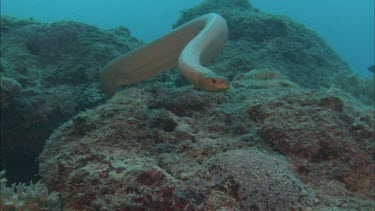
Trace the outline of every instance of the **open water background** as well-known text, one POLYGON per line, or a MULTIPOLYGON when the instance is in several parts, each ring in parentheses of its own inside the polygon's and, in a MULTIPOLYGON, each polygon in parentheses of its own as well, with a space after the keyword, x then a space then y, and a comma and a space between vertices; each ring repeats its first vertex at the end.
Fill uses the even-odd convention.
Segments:
MULTIPOLYGON (((72 20, 87 23, 104 29, 113 28, 123 25, 129 28, 134 36, 147 42, 160 36, 171 30, 171 26, 179 16, 179 11, 194 6, 203 0, 52 0, 1 0, 1 14, 13 16, 19 18, 32 18, 39 21, 50 22, 61 20, 72 20)), ((251 0, 252 5, 263 11, 274 14, 286 15, 318 33, 346 60, 351 68, 362 76, 368 76, 373 77, 366 68, 374 63, 374 0, 261 0, 251 0)))

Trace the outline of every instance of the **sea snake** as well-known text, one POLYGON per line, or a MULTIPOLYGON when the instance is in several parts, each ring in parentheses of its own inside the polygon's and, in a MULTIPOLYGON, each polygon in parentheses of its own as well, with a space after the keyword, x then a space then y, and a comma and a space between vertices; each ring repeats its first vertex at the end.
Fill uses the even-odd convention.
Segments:
POLYGON ((100 77, 102 88, 107 98, 111 97, 121 85, 131 84, 142 81, 174 67, 178 66, 182 75, 192 83, 199 89, 216 92, 224 91, 229 88, 229 83, 227 79, 202 66, 206 64, 214 58, 224 47, 228 37, 228 30, 226 20, 219 15, 214 13, 210 13, 192 20, 184 24, 165 35, 147 44, 133 50, 115 59, 105 66, 100 77))

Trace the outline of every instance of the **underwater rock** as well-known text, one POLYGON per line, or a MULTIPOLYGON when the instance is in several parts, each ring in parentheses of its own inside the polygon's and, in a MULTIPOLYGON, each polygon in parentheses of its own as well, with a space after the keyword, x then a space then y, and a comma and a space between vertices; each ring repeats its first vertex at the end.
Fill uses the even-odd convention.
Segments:
POLYGON ((2 16, 1 21, 1 94, 1 109, 2 117, 1 121, 2 159, 1 168, 6 170, 8 180, 12 182, 25 182, 37 175, 37 166, 34 161, 42 148, 44 141, 57 126, 76 114, 80 110, 92 107, 104 101, 99 85, 99 71, 108 62, 115 57, 141 44, 141 42, 131 36, 127 28, 123 27, 116 29, 104 31, 92 26, 80 23, 63 21, 49 24, 41 23, 30 19, 21 20, 10 17, 2 16))
POLYGON ((7 105, 9 101, 13 99, 20 91, 22 88, 21 84, 15 79, 12 76, 13 68, 5 59, 1 57, 0 60, 0 81, 1 85, 0 94, 0 107, 2 108, 7 105), (6 75, 8 76, 3 76, 6 75))
POLYGON ((372 158, 374 147, 373 143, 374 129, 369 128, 374 127, 373 110, 364 108, 359 116, 361 124, 365 123, 366 127, 353 127, 354 122, 358 121, 357 113, 360 106, 343 98, 343 96, 338 97, 338 92, 333 95, 329 93, 309 94, 296 93, 284 95, 276 104, 272 99, 269 103, 264 102, 255 106, 262 108, 262 114, 258 114, 258 121, 262 123, 257 133, 266 144, 276 151, 289 157, 290 161, 295 165, 295 169, 302 177, 304 181, 310 181, 310 184, 316 187, 322 186, 318 181, 312 178, 319 176, 332 179, 341 183, 338 187, 344 185, 347 190, 359 192, 371 198, 370 192, 373 187, 371 184, 374 178, 374 173, 372 169, 372 158))
MULTIPOLYGON (((146 209, 154 207, 176 209, 183 207, 190 209, 217 210, 224 207, 236 210, 251 210, 250 206, 254 204, 259 207, 273 206, 270 199, 249 197, 239 193, 233 182, 239 182, 239 176, 229 176, 230 172, 242 172, 245 163, 236 162, 239 166, 234 165, 221 173, 213 169, 213 165, 219 165, 226 154, 236 160, 238 152, 245 152, 240 158, 259 154, 256 149, 265 149, 274 154, 281 154, 289 160, 289 164, 279 159, 270 164, 273 157, 267 153, 261 153, 259 159, 252 158, 251 169, 263 168, 281 173, 274 176, 262 176, 266 171, 261 171, 258 176, 265 180, 261 184, 273 184, 282 179, 283 171, 288 172, 284 182, 294 182, 296 189, 301 191, 283 192, 291 194, 288 200, 278 202, 280 206, 312 207, 319 206, 325 208, 344 206, 353 208, 371 206, 371 192, 374 175, 371 170, 373 160, 374 110, 359 103, 340 90, 305 90, 297 86, 286 87, 281 84, 293 84, 291 81, 272 86, 265 86, 260 89, 249 89, 243 86, 235 87, 225 93, 213 93, 200 92, 190 87, 178 87, 161 84, 157 87, 141 88, 129 88, 119 92, 105 104, 94 109, 83 112, 63 125, 49 138, 40 158, 40 172, 43 181, 51 191, 57 191, 62 195, 66 208, 81 209, 115 209, 121 207, 132 209, 142 207, 146 209), (337 185, 321 187, 327 183, 337 185), (225 180, 225 174, 233 180, 225 180), (273 170, 278 164, 279 170, 273 170), (295 202, 301 195, 300 202, 295 202), (226 186, 219 186, 226 182, 226 186)), ((284 76, 273 73, 274 77, 259 77, 258 81, 273 83, 274 79, 285 81, 284 76)), ((277 194, 284 186, 277 186, 274 193, 266 187, 260 185, 258 193, 277 194)), ((247 73, 248 77, 238 76, 236 80, 255 81, 251 78, 263 72, 247 73)), ((251 182, 252 177, 241 176, 243 184, 251 182)))
MULTIPOLYGON (((210 174, 206 161, 237 150, 262 150, 266 158, 279 154, 287 159, 292 169, 288 169, 291 181, 300 181, 296 187, 311 187, 316 193, 313 204, 309 203, 313 195, 308 195, 305 205, 319 209, 369 209, 373 208, 374 170, 374 109, 363 104, 373 105, 371 94, 371 80, 364 87, 358 78, 349 76, 350 71, 346 65, 315 33, 284 17, 265 14, 254 8, 245 0, 209 0, 193 9, 185 11, 182 16, 185 22, 202 12, 217 12, 226 17, 230 28, 230 40, 226 49, 211 67, 232 79, 232 88, 225 93, 209 93, 196 90, 175 71, 167 72, 119 92, 105 104, 93 108, 104 100, 97 83, 99 69, 108 61, 141 43, 130 36, 126 28, 109 31, 102 31, 84 24, 69 22, 43 24, 31 20, 1 19, 2 54, 11 67, 3 76, 16 79, 23 88, 2 112, 6 121, 2 121, 2 154, 3 168, 10 169, 23 179, 28 178, 38 170, 30 171, 46 137, 55 130, 48 140, 39 159, 41 180, 50 190, 58 192, 63 200, 65 209, 110 210, 125 208, 129 210, 162 208, 180 210, 247 210, 247 202, 229 192, 216 190, 215 181, 219 176, 210 174), (60 41, 65 44, 56 48, 43 45, 60 41), (59 124, 85 108, 92 108, 80 113, 62 125, 59 124), (317 89, 337 84, 342 82, 338 89, 317 89), (351 97, 348 93, 356 93, 361 102, 351 97), (70 41, 81 49, 71 46, 65 47, 70 41), (20 161, 25 167, 15 165, 14 161, 20 161), (7 151, 3 147, 15 147, 7 151), (45 48, 53 52, 46 54, 45 48), (39 36, 29 36, 34 32, 39 36)), ((271 167, 266 160, 258 165, 271 167)), ((272 177, 267 183, 279 177, 272 177)))
POLYGON ((1 190, 0 210, 4 211, 17 210, 27 210, 31 211, 42 210, 62 210, 62 206, 59 198, 57 192, 49 192, 45 185, 39 182, 27 184, 23 183, 15 184, 11 185, 7 184, 7 180, 5 177, 5 171, 0 171, 0 192, 1 190))
POLYGON ((366 105, 372 106, 374 105, 375 97, 375 82, 374 84, 375 77, 370 77, 362 79, 360 77, 358 73, 353 72, 348 75, 349 74, 339 73, 335 74, 333 80, 334 80, 334 84, 332 87, 341 89, 342 90, 350 94, 360 101, 366 105))
POLYGON ((17 95, 22 88, 21 84, 14 79, 15 78, 4 77, 0 76, 1 87, 0 94, 0 103, 1 107, 6 106, 11 99, 17 95))
POLYGON ((284 210, 301 209, 313 206, 313 202, 315 198, 315 194, 304 186, 302 182, 297 179, 290 168, 287 160, 280 156, 274 156, 255 150, 235 150, 220 154, 215 156, 208 161, 208 168, 211 175, 213 175, 215 187, 218 191, 222 191, 234 196, 235 199, 239 201, 244 210, 284 210))
MULTIPOLYGON (((245 72, 255 69, 276 69, 285 75, 288 79, 302 87, 307 88, 313 88, 330 87, 335 86, 343 89, 367 104, 371 105, 374 99, 373 86, 375 80, 371 77, 369 83, 365 81, 357 84, 347 83, 346 81, 350 80, 352 72, 344 60, 318 35, 313 31, 298 23, 284 16, 266 14, 251 6, 249 1, 219 0, 221 1, 207 0, 192 8, 182 11, 181 17, 173 27, 177 27, 190 20, 203 14, 210 12, 218 13, 226 19, 229 30, 229 39, 226 46, 223 51, 209 68, 222 75, 232 78, 239 72, 245 72), (340 80, 337 80, 337 75, 340 75, 340 80), (360 97, 358 93, 362 93, 360 97)), ((362 81, 359 77, 357 81, 362 81)))
POLYGON ((332 75, 338 71, 349 72, 349 68, 346 64, 317 34, 301 25, 286 17, 266 14, 250 6, 245 8, 234 4, 230 7, 225 6, 229 1, 222 1, 218 2, 211 0, 202 3, 194 8, 185 10, 182 14, 175 27, 199 15, 209 12, 215 12, 221 15, 227 20, 229 31, 229 40, 228 44, 214 66, 224 71, 229 76, 251 69, 277 69, 284 74, 294 82, 303 87, 315 88, 330 85, 332 75))
POLYGON ((250 71, 243 74, 239 74, 235 77, 237 78, 242 75, 241 80, 247 79, 258 80, 272 80, 283 79, 283 78, 282 74, 279 71, 271 70, 264 69, 260 70, 254 69, 250 71))
POLYGON ((288 80, 285 80, 281 73, 277 71, 267 70, 255 70, 255 69, 245 73, 240 73, 236 75, 233 79, 232 84, 232 86, 238 88, 243 87, 241 88, 256 89, 261 89, 275 87, 282 87, 289 88, 287 87, 295 88, 299 87, 298 85, 288 80))

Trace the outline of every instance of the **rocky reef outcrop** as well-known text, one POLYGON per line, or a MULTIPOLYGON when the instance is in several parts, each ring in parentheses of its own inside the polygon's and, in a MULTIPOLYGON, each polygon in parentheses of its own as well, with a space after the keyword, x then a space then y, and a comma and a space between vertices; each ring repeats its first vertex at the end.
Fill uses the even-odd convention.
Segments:
POLYGON ((104 31, 92 26, 80 23, 65 21, 48 24, 37 22, 33 20, 20 20, 10 17, 1 17, 1 67, 0 71, 1 83, 1 143, 2 169, 6 169, 9 181, 27 181, 39 172, 35 161, 42 148, 45 140, 57 126, 79 112, 103 102, 103 98, 98 82, 100 70, 105 64, 115 57, 142 43, 131 36, 127 28, 122 27, 112 30, 104 31))
POLYGON ((234 77, 240 72, 247 72, 254 69, 267 69, 279 71, 290 80, 296 83, 303 88, 327 88, 333 86, 344 90, 369 105, 373 105, 375 93, 374 92, 374 78, 362 80, 355 74, 350 69, 347 64, 318 34, 301 24, 296 22, 285 16, 267 14, 256 9, 245 0, 208 0, 193 8, 183 11, 180 18, 174 26, 174 28, 194 18, 207 13, 212 12, 218 13, 226 19, 229 30, 229 40, 226 47, 211 68, 230 78, 234 77))
MULTIPOLYGON (((357 78, 344 62, 316 33, 285 17, 265 14, 253 7, 245 0, 208 0, 194 8, 184 11, 176 26, 206 12, 217 12, 227 19, 230 31, 228 44, 210 68, 231 79, 231 89, 224 93, 208 93, 197 90, 176 71, 169 71, 147 81, 127 87, 105 103, 97 84, 99 66, 107 60, 140 44, 123 29, 106 32, 82 24, 62 22, 56 25, 67 24, 75 32, 52 32, 59 34, 73 34, 70 39, 61 38, 64 45, 42 48, 59 53, 51 54, 34 48, 43 44, 48 35, 28 36, 32 43, 23 42, 23 48, 29 50, 27 56, 4 56, 6 67, 13 71, 17 70, 16 58, 29 58, 29 54, 48 69, 56 62, 64 67, 64 71, 51 73, 39 71, 42 77, 30 74, 30 84, 63 93, 63 88, 77 90, 67 98, 89 91, 91 97, 73 102, 81 102, 82 108, 91 108, 76 115, 72 118, 57 118, 62 125, 47 125, 56 129, 48 139, 39 158, 41 180, 48 190, 58 193, 64 209, 83 210, 113 210, 120 209, 135 210, 161 208, 172 210, 204 210, 321 209, 371 209, 374 201, 374 112, 373 79, 363 80, 357 78), (72 57, 63 47, 77 41, 82 47, 68 46, 73 51, 79 53, 72 57), (95 58, 98 63, 88 69, 70 69, 81 63, 88 66, 95 58), (80 42, 88 35, 90 42, 80 42), (83 59, 87 52, 91 57, 87 60, 83 59), (56 81, 57 86, 52 86, 50 81, 56 81)), ((8 73, 3 75, 14 80, 14 94, 8 95, 7 108, 23 94, 32 93, 33 99, 41 99, 45 92, 30 92, 22 78, 8 73)), ((61 112, 78 104, 61 104, 64 99, 54 97, 52 101, 37 101, 32 108, 45 108, 51 104, 62 107, 61 112)), ((30 28, 42 25, 48 29, 53 26, 38 23, 30 24, 15 20, 15 26, 30 28)), ((13 145, 8 142, 5 146, 29 146, 20 141, 13 145)), ((49 119, 53 113, 41 112, 49 119)), ((38 130, 31 129, 32 134, 39 134, 38 130)), ((12 130, 4 124, 1 129, 12 130)), ((29 113, 23 116, 29 121, 29 113)), ((42 131, 44 135, 52 133, 42 131)))
POLYGON ((371 205, 373 182, 373 160, 374 110, 362 105, 346 94, 336 89, 313 91, 304 90, 292 82, 279 78, 262 78, 244 75, 235 80, 237 84, 254 84, 252 89, 239 85, 224 94, 205 93, 194 90, 192 86, 178 87, 161 85, 153 88, 130 88, 119 93, 105 104, 91 110, 81 113, 63 125, 50 137, 40 158, 42 179, 51 190, 59 192, 66 201, 68 207, 75 209, 116 209, 122 207, 130 209, 160 207, 175 209, 217 210, 222 208, 254 210, 262 208, 302 208, 318 206, 329 207, 367 207, 371 205))

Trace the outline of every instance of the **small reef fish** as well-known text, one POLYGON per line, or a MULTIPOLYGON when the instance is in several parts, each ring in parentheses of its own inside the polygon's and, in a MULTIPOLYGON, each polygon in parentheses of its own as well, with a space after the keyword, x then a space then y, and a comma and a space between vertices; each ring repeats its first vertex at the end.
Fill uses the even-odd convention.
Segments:
POLYGON ((375 73, 375 66, 373 65, 371 66, 369 66, 368 69, 370 72, 375 73))

